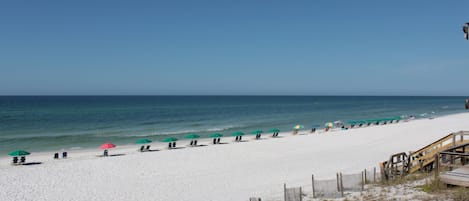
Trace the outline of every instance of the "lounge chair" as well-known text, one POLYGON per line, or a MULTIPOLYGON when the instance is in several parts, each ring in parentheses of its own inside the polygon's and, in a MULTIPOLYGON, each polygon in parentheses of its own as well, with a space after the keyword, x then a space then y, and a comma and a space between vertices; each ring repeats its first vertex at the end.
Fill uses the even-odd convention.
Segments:
POLYGON ((172 144, 173 143, 169 142, 168 147, 170 150, 172 148, 172 144))
POLYGON ((176 142, 173 142, 172 145, 173 148, 177 147, 176 146, 176 142))
POLYGON ((19 164, 20 163, 21 164, 25 163, 26 159, 24 156, 21 156, 19 164))
POLYGON ((108 150, 104 150, 103 155, 105 157, 109 156, 108 155, 108 150))
POLYGON ((218 138, 217 141, 218 145, 220 142, 220 138, 218 138))
POLYGON ((143 152, 145 147, 143 146, 141 146, 139 150, 141 152, 143 152))
POLYGON ((67 152, 63 152, 62 154, 62 158, 67 158, 68 153, 67 152))
POLYGON ((197 146, 197 140, 194 141, 194 146, 197 146))
POLYGON ((194 145, 194 141, 192 139, 190 142, 190 146, 193 146, 194 145))
POLYGON ((59 159, 59 153, 54 153, 53 159, 54 158, 55 159, 59 159))
POLYGON ((145 149, 146 151, 150 151, 150 146, 152 145, 147 145, 145 149))
POLYGON ((217 139, 215 138, 213 138, 213 144, 217 144, 217 139))
POLYGON ((17 165, 18 163, 18 157, 14 156, 16 157, 13 157, 12 162, 13 165, 17 165))

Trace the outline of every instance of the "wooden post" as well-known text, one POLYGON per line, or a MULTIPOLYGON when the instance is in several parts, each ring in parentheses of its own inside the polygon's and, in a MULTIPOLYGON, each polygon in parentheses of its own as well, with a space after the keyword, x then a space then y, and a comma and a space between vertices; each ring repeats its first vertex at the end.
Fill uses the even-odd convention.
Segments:
POLYGON ((439 167, 439 154, 435 154, 435 161, 434 159, 435 163, 435 179, 437 179, 439 175, 439 170, 440 172, 439 167))
POLYGON ((343 182, 342 173, 340 173, 340 187, 341 197, 344 197, 344 192, 343 189, 344 191, 343 186, 343 182))
POLYGON ((302 201, 302 196, 303 198, 302 193, 302 187, 300 185, 300 201, 302 201))
POLYGON ((284 201, 287 201, 286 188, 286 183, 284 183, 284 201))
POLYGON ((339 173, 336 173, 336 177, 337 183, 336 181, 337 185, 337 189, 340 193, 340 180, 339 173))
POLYGON ((376 183, 376 167, 374 167, 373 172, 373 183, 376 183))
POLYGON ((315 194, 314 181, 314 174, 312 174, 312 188, 313 198, 315 198, 315 194))
POLYGON ((364 169, 364 181, 366 184, 367 180, 367 176, 366 169, 364 169))
POLYGON ((453 133, 453 144, 451 145, 455 146, 456 144, 456 135, 457 134, 453 133))
POLYGON ((364 189, 364 187, 366 179, 366 172, 362 172, 362 183, 361 181, 362 187, 362 192, 364 189))
POLYGON ((454 166, 455 161, 454 156, 455 155, 451 155, 450 158, 450 164, 451 164, 449 168, 450 171, 452 171, 454 166))
MULTIPOLYGON (((461 156, 461 162, 462 166, 464 166, 466 162, 466 157, 465 156, 461 156)), ((465 154, 465 146, 463 146, 462 149, 463 154, 465 154)))

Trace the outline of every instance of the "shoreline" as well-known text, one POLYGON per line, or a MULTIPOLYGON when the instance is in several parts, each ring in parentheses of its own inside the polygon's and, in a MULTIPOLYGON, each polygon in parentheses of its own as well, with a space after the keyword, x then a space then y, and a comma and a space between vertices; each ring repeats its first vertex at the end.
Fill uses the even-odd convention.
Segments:
MULTIPOLYGON (((59 150, 55 151, 47 150, 31 152, 31 154, 37 155, 42 157, 46 155, 50 155, 52 159, 53 153, 60 153, 64 150, 69 153, 78 153, 80 156, 83 153, 98 153, 103 151, 99 149, 99 145, 94 148, 90 146, 85 147, 74 147, 66 148, 59 150)), ((112 152, 112 150, 119 150, 123 149, 127 152, 131 150, 133 146, 136 150, 141 146, 137 144, 128 143, 124 144, 116 144, 117 148, 109 150, 112 152)), ((458 113, 446 114, 432 118, 431 116, 425 117, 421 117, 408 121, 416 121, 428 119, 436 119, 445 117, 450 116, 462 114, 467 112, 456 112, 458 113)), ((167 143, 159 141, 154 141, 150 144, 152 149, 165 150, 165 146, 167 143)), ((299 134, 313 134, 324 133, 324 127, 318 127, 316 133, 310 133, 310 130, 305 129, 301 130, 299 134)), ((213 138, 202 136, 197 140, 202 141, 206 145, 211 146, 210 140, 213 138)), ((222 141, 229 142, 235 142, 230 138, 235 138, 229 135, 222 137, 222 141)), ((181 143, 185 145, 191 140, 181 139, 177 141, 178 146, 181 146, 181 143)), ((284 136, 292 135, 293 130, 289 131, 281 132, 279 134, 281 137, 284 136)), ((267 136, 271 136, 271 133, 263 133, 262 136, 263 139, 269 139, 272 137, 265 137, 267 136)), ((12 158, 5 153, 5 155, 0 155, 0 162, 6 158, 12 158)), ((369 126, 359 127, 352 128, 352 130, 365 128, 370 127, 376 127, 376 125, 369 126)), ((255 135, 247 133, 244 137, 249 138, 255 135)), ((343 131, 338 128, 334 128, 333 132, 338 132, 343 131)), ((169 137, 173 135, 163 135, 169 137)), ((381 126, 388 126, 386 125, 378 125, 381 126)), ((2 166, 0 163, 0 169, 2 166)), ((145 136, 141 138, 146 138, 145 136)), ((104 141, 101 143, 105 143, 104 141)), ((404 123, 403 122, 398 123, 404 123)))

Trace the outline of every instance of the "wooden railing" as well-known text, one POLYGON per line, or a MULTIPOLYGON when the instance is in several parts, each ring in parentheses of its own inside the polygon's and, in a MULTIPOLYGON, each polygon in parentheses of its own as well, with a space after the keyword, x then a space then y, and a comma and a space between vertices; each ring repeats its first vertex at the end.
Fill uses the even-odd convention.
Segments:
POLYGON ((469 161, 469 143, 466 143, 455 146, 440 152, 434 156, 435 166, 435 178, 440 178, 443 183, 462 186, 469 187, 469 176, 467 168, 459 168, 452 171, 454 167, 458 167, 465 166, 469 161), (440 176, 440 171, 444 170, 448 170, 450 171, 445 173, 440 176))
POLYGON ((435 154, 439 154, 438 153, 449 148, 469 142, 469 137, 464 137, 469 135, 469 131, 460 131, 458 132, 449 134, 442 138, 410 154, 409 173, 413 173, 419 170, 422 170, 433 164, 435 158, 435 154))

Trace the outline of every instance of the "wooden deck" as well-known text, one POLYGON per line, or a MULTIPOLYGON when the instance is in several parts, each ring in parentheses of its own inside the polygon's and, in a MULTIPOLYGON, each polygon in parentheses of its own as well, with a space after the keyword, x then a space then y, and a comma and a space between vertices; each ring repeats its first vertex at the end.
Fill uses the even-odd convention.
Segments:
POLYGON ((447 172, 440 175, 440 179, 443 183, 460 186, 469 187, 469 165, 465 165, 465 166, 458 168, 452 171, 447 172))

